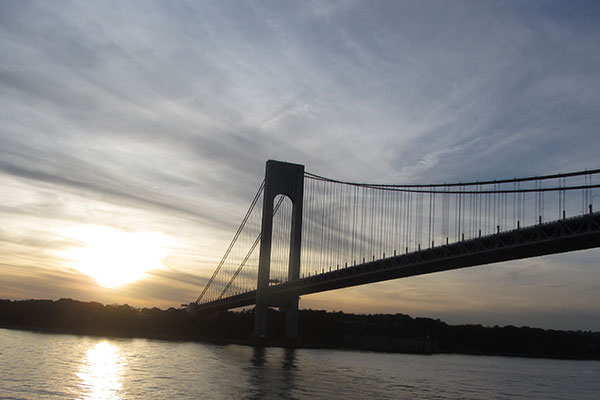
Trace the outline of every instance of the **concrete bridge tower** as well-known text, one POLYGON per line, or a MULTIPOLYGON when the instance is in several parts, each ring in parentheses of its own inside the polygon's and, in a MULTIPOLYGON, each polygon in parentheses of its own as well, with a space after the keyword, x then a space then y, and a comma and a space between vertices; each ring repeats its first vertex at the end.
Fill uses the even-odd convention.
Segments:
POLYGON ((300 271, 301 238, 302 228, 303 195, 304 187, 304 166, 271 160, 266 162, 265 183, 263 198, 261 237, 259 260, 258 279, 254 320, 254 337, 257 342, 266 339, 267 331, 267 318, 269 306, 280 306, 285 312, 285 339, 290 342, 297 340, 298 320, 298 309, 299 295, 288 296, 282 304, 272 304, 268 294, 270 270, 274 199, 278 195, 285 195, 292 201, 292 207, 288 281, 295 281, 299 279, 300 271))

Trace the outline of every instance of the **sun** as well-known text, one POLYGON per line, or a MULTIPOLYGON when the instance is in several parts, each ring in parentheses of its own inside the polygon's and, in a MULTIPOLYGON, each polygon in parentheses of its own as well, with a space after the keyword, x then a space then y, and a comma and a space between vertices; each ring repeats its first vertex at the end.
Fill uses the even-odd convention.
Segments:
POLYGON ((163 268, 162 260, 168 253, 174 242, 169 236, 156 232, 126 232, 103 226, 79 226, 67 229, 60 233, 65 236, 80 243, 80 246, 72 247, 60 252, 60 256, 68 260, 71 266, 79 271, 92 277, 102 286, 109 288, 114 288, 140 279, 146 271, 163 268))

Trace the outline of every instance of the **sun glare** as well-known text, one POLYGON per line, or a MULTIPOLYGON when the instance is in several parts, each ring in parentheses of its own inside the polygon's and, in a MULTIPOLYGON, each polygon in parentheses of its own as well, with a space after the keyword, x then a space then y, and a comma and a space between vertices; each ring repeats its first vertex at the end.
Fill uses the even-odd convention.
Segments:
POLYGON ((71 228, 61 232, 66 236, 81 243, 82 247, 73 247, 61 252, 61 256, 71 261, 71 265, 79 271, 92 277, 102 286, 112 288, 140 279, 146 271, 164 267, 161 262, 175 242, 167 236, 156 232, 125 232, 102 226, 81 226, 71 228))
POLYGON ((82 391, 82 399, 88 400, 121 399, 120 394, 122 390, 121 375, 123 366, 123 362, 120 356, 118 347, 105 342, 100 342, 88 350, 81 370, 77 375, 81 380, 80 387, 82 391))

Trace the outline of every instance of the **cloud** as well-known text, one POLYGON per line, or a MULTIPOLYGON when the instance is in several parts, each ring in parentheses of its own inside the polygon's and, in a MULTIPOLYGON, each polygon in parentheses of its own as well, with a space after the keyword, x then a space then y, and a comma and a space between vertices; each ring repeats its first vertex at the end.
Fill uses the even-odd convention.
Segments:
MULTIPOLYGON (((2 183, 3 251, 27 259, 19 244, 36 248, 35 260, 44 260, 43 247, 65 245, 50 239, 55 226, 101 223, 132 231, 147 227, 173 235, 185 245, 169 270, 136 288, 145 300, 178 304, 176 288, 192 281, 194 287, 210 274, 209 261, 219 259, 262 180, 267 158, 303 163, 310 172, 343 180, 391 183, 447 182, 524 176, 596 167, 599 149, 600 59, 597 50, 600 8, 595 2, 537 4, 464 2, 458 5, 439 2, 310 2, 306 4, 245 2, 200 4, 193 2, 131 4, 119 2, 84 3, 68 1, 50 4, 35 1, 4 4, 0 24, 0 104, 0 179, 2 183)), ((496 278, 504 284, 537 286, 537 268, 522 268, 496 278)), ((23 287, 22 293, 59 293, 65 286, 41 279, 33 287, 23 287)), ((569 261, 587 273, 593 268, 584 253, 569 261)), ((582 288, 573 282, 564 292, 576 293, 582 288)), ((58 259, 47 261, 59 270, 58 259)), ((330 304, 343 301, 322 297, 330 304)), ((0 293, 11 293, 6 283, 0 293)), ((356 294, 371 293, 365 287, 356 294)))

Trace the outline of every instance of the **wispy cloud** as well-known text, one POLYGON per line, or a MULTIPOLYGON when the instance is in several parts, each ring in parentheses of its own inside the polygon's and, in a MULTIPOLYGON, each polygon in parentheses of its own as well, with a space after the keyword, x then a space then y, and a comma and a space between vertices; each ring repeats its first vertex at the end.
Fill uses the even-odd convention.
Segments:
MULTIPOLYGON (((135 292, 149 301, 175 301, 178 284, 201 284, 225 248, 262 178, 266 158, 303 163, 312 173, 355 181, 435 182, 519 176, 597 167, 600 90, 599 7, 596 2, 497 3, 464 1, 459 4, 430 1, 408 2, 310 2, 306 3, 228 2, 199 3, 190 1, 137 3, 111 2, 2 2, 0 16, 0 163, 2 229, 0 240, 4 252, 15 252, 15 241, 34 247, 37 261, 45 258, 44 245, 62 246, 54 237, 56 226, 94 223, 114 225, 123 230, 152 229, 170 234, 185 245, 171 272, 163 271, 121 296, 133 298, 135 292)), ((34 288, 15 277, 0 290, 0 295, 38 293, 46 281, 48 292, 60 297, 65 285, 40 278, 34 288)), ((12 253, 10 265, 22 265, 12 253)), ((588 263, 572 261, 588 271, 588 263)), ((499 279, 510 283, 510 275, 499 279)))

